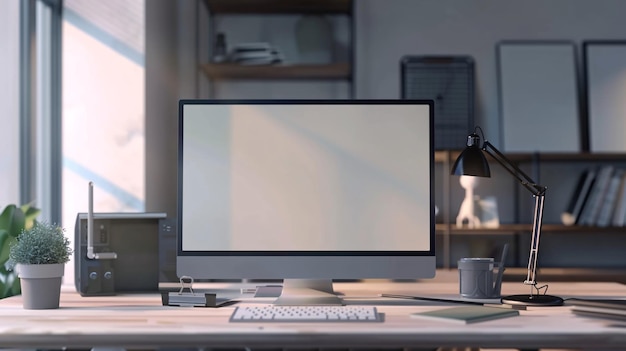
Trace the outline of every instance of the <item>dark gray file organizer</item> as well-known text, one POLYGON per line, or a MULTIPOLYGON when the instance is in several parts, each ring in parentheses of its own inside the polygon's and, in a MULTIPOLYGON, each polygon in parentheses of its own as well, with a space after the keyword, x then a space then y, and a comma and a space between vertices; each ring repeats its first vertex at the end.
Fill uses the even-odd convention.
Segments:
POLYGON ((176 247, 168 248, 176 241, 159 240, 159 237, 174 230, 165 213, 95 213, 93 219, 93 251, 106 258, 89 258, 88 247, 88 213, 79 213, 76 218, 74 247, 75 263, 75 288, 82 296, 105 295, 113 295, 120 293, 158 291, 159 282, 167 277, 172 281, 172 274, 175 274, 175 257, 166 254, 176 247), (165 230, 170 227, 170 231, 165 230), (106 256, 115 256, 110 258, 106 256))
POLYGON ((475 88, 474 59, 468 56, 404 56, 401 61, 401 99, 434 100, 434 142, 436 150, 459 149, 465 148, 467 136, 474 128, 475 88))

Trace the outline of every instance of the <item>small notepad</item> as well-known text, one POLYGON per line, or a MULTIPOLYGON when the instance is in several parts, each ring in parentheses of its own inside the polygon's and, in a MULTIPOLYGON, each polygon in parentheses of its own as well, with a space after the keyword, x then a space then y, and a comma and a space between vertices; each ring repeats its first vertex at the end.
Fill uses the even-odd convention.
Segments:
POLYGON ((460 307, 445 308, 431 311, 421 312, 411 314, 411 317, 416 318, 422 318, 434 320, 448 321, 456 323, 466 324, 490 320, 518 316, 519 314, 518 310, 495 307, 481 306, 458 306, 460 307))

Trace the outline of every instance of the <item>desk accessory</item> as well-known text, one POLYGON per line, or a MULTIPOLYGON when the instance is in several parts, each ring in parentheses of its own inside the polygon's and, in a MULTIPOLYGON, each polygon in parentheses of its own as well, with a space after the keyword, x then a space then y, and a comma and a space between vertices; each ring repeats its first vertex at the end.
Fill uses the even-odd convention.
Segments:
POLYGON ((519 311, 512 309, 506 309, 497 307, 479 306, 458 306, 460 307, 455 307, 410 314, 412 318, 421 318, 446 321, 465 324, 473 323, 491 320, 517 316, 519 315, 519 311))
POLYGON ((490 298, 500 298, 502 280, 503 276, 504 266, 508 249, 508 244, 505 244, 502 251, 500 262, 495 262, 494 258, 462 258, 458 261, 459 281, 459 290, 462 297, 469 298, 489 299, 490 298), (494 272, 494 268, 497 268, 497 272, 494 272))
POLYGON ((481 306, 485 303, 475 301, 457 300, 452 299, 434 298, 415 296, 408 295, 390 294, 380 294, 380 297, 391 298, 405 299, 425 301, 433 302, 446 303, 466 304, 473 305, 477 305, 481 306))
POLYGON ((502 297, 502 303, 518 305, 545 306, 563 305, 563 298, 546 294, 548 285, 537 287, 536 276, 536 268, 543 216, 545 193, 547 188, 536 183, 494 146, 486 140, 481 144, 481 138, 476 132, 483 134, 481 127, 475 127, 474 132, 467 137, 467 146, 458 157, 453 166, 451 173, 455 175, 467 175, 483 177, 490 177, 489 165, 483 153, 490 155, 524 187, 531 192, 535 199, 534 217, 532 231, 527 277, 523 284, 531 286, 530 294, 521 294, 502 297), (543 294, 539 294, 543 288, 543 294))
POLYGON ((613 319, 626 321, 626 300, 622 299, 585 299, 571 298, 566 300, 565 301, 565 305, 573 306, 572 311, 574 314, 597 318, 613 319))
POLYGON ((179 291, 175 292, 161 292, 162 304, 165 306, 196 307, 218 307, 232 301, 231 299, 223 298, 218 298, 216 294, 210 293, 195 293, 193 290, 193 278, 188 276, 182 276, 180 279, 181 286, 179 291))
POLYGON ((493 298, 499 298, 501 282, 496 281, 493 276, 498 273, 494 272, 495 263, 494 258, 485 258, 468 257, 462 258, 458 261, 459 283, 459 292, 462 297, 467 298, 476 298, 480 299, 493 298))

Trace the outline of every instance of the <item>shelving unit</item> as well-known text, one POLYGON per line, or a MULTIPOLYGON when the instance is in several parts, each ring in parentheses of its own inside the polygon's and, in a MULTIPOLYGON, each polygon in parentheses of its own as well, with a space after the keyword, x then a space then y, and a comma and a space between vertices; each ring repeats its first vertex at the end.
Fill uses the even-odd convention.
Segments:
MULTIPOLYGON (((263 65, 242 65, 234 63, 205 63, 200 66, 203 73, 214 83, 232 80, 274 81, 283 80, 291 81, 300 80, 329 81, 348 81, 349 90, 348 95, 354 98, 353 77, 354 25, 352 23, 349 29, 351 41, 349 60, 345 62, 334 62, 326 64, 303 64, 296 62, 289 64, 263 65)), ((353 8, 353 0, 302 0, 292 1, 270 0, 204 0, 205 4, 211 17, 222 15, 302 15, 308 14, 319 15, 338 15, 347 16, 352 22, 353 8)), ((215 25, 211 25, 211 33, 217 33, 215 25)))
MULTIPOLYGON (((452 219, 454 210, 451 203, 451 186, 453 179, 449 172, 451 165, 461 151, 436 151, 435 156, 435 162, 443 168, 442 184, 444 217, 436 225, 436 232, 439 240, 443 242, 443 268, 454 268, 454 261, 451 255, 451 237, 492 236, 513 236, 517 240, 525 235, 529 235, 533 227, 529 219, 527 223, 502 224, 497 228, 480 228, 476 229, 462 228, 457 228, 452 219)), ((626 154, 618 153, 515 153, 506 155, 512 161, 520 165, 529 164, 533 170, 552 165, 578 164, 592 167, 609 163, 626 165, 626 154)), ((626 276, 622 273, 626 267, 626 259, 620 264, 624 267, 612 268, 575 267, 577 268, 540 267, 539 271, 544 277, 548 277, 552 280, 567 279, 608 280, 626 282, 626 276)), ((576 225, 570 226, 544 221, 542 228, 542 240, 552 235, 572 235, 572 241, 585 234, 596 235, 602 235, 606 238, 612 238, 616 235, 626 235, 626 227, 605 227, 576 225)), ((506 271, 508 275, 517 277, 526 276, 526 262, 518 262, 518 267, 506 271)), ((510 193, 513 200, 528 193, 517 189, 520 185, 516 183, 510 193)), ((594 252, 593 247, 589 247, 589 255, 602 253, 594 252)), ((562 176, 577 178, 578 174, 565 174, 562 176)), ((552 204, 552 206, 561 206, 565 209, 565 204, 552 204)), ((499 166, 494 162, 492 166, 492 171, 499 166)), ((528 250, 525 246, 518 250, 528 250)), ((541 249, 539 256, 541 258, 541 249)))

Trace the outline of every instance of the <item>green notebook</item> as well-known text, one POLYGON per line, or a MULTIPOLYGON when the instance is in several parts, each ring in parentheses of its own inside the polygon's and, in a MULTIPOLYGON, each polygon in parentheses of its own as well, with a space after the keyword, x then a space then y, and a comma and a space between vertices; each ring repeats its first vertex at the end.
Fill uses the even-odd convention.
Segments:
POLYGON ((410 314, 412 318, 422 318, 436 320, 447 321, 465 324, 516 316, 520 315, 517 310, 504 308, 483 306, 461 306, 457 307, 454 307, 410 314))

